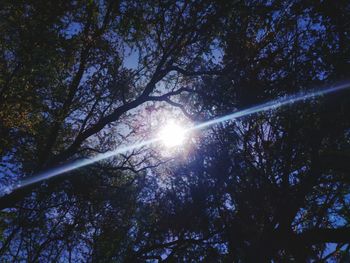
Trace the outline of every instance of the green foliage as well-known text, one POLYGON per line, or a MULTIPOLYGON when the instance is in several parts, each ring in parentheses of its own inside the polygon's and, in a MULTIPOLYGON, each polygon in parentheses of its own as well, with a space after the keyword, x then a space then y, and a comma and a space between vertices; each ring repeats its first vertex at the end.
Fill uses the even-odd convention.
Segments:
MULTIPOLYGON (((0 12, 0 177, 1 185, 81 158, 89 157, 153 135, 143 132, 153 125, 151 120, 161 112, 180 110, 196 122, 216 117, 278 97, 341 80, 346 77, 350 69, 350 34, 347 20, 350 10, 349 1, 324 1, 320 2, 284 1, 96 1, 2 1, 0 12), (5 165, 19 170, 19 176, 1 172, 5 165)), ((17 262, 155 262, 160 261, 179 262, 303 262, 335 259, 346 261, 349 256, 349 113, 350 107, 348 90, 331 96, 297 104, 214 127, 196 138, 182 158, 178 155, 171 160, 151 149, 140 149, 3 195, 0 199, 0 257, 6 261, 17 262), (338 243, 329 255, 326 243, 338 243)))

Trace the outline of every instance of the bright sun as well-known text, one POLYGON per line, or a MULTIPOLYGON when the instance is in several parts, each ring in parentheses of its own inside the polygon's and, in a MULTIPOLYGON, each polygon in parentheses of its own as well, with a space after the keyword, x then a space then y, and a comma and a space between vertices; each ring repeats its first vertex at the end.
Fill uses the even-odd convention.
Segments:
POLYGON ((185 138, 185 129, 179 125, 173 122, 168 122, 161 130, 159 134, 159 138, 163 144, 165 146, 169 148, 180 145, 184 142, 185 138))

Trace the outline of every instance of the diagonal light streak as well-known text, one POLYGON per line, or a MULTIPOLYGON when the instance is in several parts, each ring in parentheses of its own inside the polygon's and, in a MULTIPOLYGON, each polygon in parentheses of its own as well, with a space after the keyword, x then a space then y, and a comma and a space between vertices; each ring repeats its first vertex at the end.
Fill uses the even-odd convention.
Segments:
POLYGON ((73 170, 83 167, 102 160, 109 158, 113 156, 131 151, 135 149, 138 149, 156 142, 160 140, 158 137, 153 139, 147 140, 139 143, 128 146, 122 147, 105 153, 99 154, 92 158, 88 159, 83 159, 60 166, 38 174, 34 176, 29 177, 22 180, 18 183, 14 189, 22 188, 23 187, 42 181, 73 170))
POLYGON ((255 106, 217 118, 204 122, 190 128, 188 130, 196 130, 206 128, 213 125, 227 121, 232 120, 246 116, 256 113, 263 112, 276 109, 286 105, 291 104, 309 99, 343 90, 349 88, 350 88, 350 83, 345 83, 335 86, 331 87, 306 93, 299 93, 282 98, 270 101, 266 103, 255 106))
MULTIPOLYGON (((198 124, 187 129, 186 132, 207 128, 214 125, 246 116, 257 113, 276 109, 286 105, 332 93, 346 89, 350 87, 350 83, 348 82, 324 89, 316 90, 306 93, 299 93, 274 100, 236 112, 198 124)), ((119 148, 118 149, 97 155, 89 159, 83 159, 67 164, 58 167, 21 180, 12 190, 12 191, 62 174, 114 156, 119 154, 128 152, 160 141, 161 139, 157 137, 139 143, 119 148)))

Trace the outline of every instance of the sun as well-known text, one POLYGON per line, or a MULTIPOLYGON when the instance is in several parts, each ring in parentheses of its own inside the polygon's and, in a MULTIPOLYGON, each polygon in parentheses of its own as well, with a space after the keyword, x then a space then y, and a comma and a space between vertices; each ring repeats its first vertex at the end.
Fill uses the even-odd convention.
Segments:
POLYGON ((186 137, 186 130, 181 126, 177 124, 173 121, 169 121, 160 131, 159 134, 159 138, 163 145, 167 147, 167 148, 171 148, 183 144, 186 137))

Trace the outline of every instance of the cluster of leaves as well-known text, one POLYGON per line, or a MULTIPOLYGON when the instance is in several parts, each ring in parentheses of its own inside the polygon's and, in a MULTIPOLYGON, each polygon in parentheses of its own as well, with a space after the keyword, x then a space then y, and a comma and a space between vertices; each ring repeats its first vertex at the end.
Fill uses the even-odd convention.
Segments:
MULTIPOLYGON (((0 11, 0 61, 0 168, 11 166, 20 172, 20 178, 69 161, 113 149, 117 146, 142 138, 146 115, 159 107, 176 108, 193 121, 202 121, 281 96, 344 79, 350 71, 350 26, 347 20, 350 10, 349 1, 209 1, 107 1, 5 1, 0 11)), ((322 98, 219 125, 205 132, 182 161, 169 160, 150 149, 141 149, 23 188, 17 189, 0 197, 0 254, 5 260, 37 262, 77 262, 81 261, 116 262, 268 262, 302 262, 312 260, 348 260, 350 247, 349 159, 350 147, 349 93, 344 91, 329 98, 322 98), (326 243, 337 243, 332 249, 326 243)), ((4 182, 14 174, 4 173, 0 179, 4 182)))

